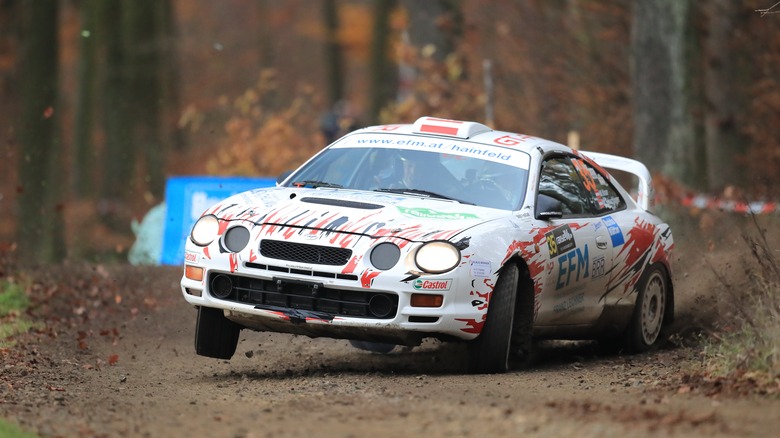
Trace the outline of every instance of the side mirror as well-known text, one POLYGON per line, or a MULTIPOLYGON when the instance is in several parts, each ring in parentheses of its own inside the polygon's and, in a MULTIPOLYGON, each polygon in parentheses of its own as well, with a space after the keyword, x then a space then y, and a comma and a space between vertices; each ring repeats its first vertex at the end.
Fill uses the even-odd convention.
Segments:
POLYGON ((537 195, 536 206, 536 219, 541 220, 547 220, 559 218, 563 217, 562 203, 558 200, 550 196, 541 193, 537 195))
POLYGON ((276 181, 276 185, 278 186, 288 178, 293 172, 292 170, 282 172, 277 178, 276 181))

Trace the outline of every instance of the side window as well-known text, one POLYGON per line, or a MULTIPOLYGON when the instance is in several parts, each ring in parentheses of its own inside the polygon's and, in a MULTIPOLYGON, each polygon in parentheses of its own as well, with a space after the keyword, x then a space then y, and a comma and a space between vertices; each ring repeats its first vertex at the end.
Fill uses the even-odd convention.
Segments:
POLYGON ((591 216, 590 200, 581 177, 569 157, 555 157, 545 161, 542 168, 539 186, 539 193, 549 196, 561 202, 564 217, 577 216, 591 216))
POLYGON ((572 158, 572 162, 583 182, 586 190, 590 206, 590 211, 595 215, 599 215, 619 210, 625 208, 625 202, 617 191, 610 183, 608 179, 593 167, 580 158, 572 158))

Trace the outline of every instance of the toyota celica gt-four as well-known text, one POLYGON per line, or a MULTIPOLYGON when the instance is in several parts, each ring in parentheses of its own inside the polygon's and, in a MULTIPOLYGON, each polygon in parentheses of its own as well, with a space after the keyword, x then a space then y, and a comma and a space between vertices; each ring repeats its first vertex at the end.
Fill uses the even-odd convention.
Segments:
POLYGON ((248 191, 231 197, 204 211, 187 238, 181 290, 186 301, 197 308, 195 347, 198 355, 227 359, 234 356, 241 328, 348 339, 356 346, 418 345, 425 337, 468 342, 468 370, 475 373, 505 372, 512 363, 527 364, 534 339, 607 339, 621 341, 625 351, 642 352, 657 344, 674 313, 670 261, 673 239, 670 227, 649 211, 653 195, 648 168, 636 161, 603 153, 581 152, 539 138, 492 129, 480 123, 423 117, 410 125, 375 126, 354 131, 323 149, 294 172, 279 178, 277 187, 248 191), (604 168, 626 171, 636 182, 634 198, 604 168))

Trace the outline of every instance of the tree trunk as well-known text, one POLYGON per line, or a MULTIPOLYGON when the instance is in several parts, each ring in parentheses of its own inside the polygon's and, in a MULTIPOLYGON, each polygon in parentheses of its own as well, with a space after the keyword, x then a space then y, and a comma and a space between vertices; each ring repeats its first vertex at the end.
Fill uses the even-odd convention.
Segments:
POLYGON ((694 39, 691 25, 692 9, 690 0, 635 0, 634 7, 632 37, 632 76, 634 99, 634 145, 637 156, 654 172, 659 172, 693 186, 701 186, 701 165, 704 159, 696 133, 696 122, 693 115, 692 107, 695 91, 692 81, 692 52, 694 39))
POLYGON ((126 47, 127 63, 127 95, 129 99, 129 117, 127 121, 131 130, 132 147, 142 154, 143 169, 146 173, 141 178, 147 183, 142 185, 157 199, 162 197, 164 190, 164 145, 161 141, 160 118, 162 114, 160 100, 162 96, 162 70, 160 56, 160 36, 158 14, 160 3, 156 0, 136 0, 125 4, 126 33, 127 41, 126 47))
POLYGON ((324 15, 326 30, 326 57, 328 76, 328 93, 330 101, 330 106, 332 107, 343 98, 343 87, 342 58, 341 47, 338 35, 339 26, 338 11, 338 6, 335 0, 325 0, 324 5, 324 15))
POLYGON ((80 40, 80 55, 78 61, 78 86, 76 102, 74 136, 73 189, 77 197, 83 198, 91 194, 94 187, 93 170, 95 147, 92 137, 94 125, 94 107, 96 71, 96 41, 98 37, 96 31, 97 21, 95 0, 83 0, 80 4, 81 33, 80 40))
MULTIPOLYGON (((135 187, 132 178, 134 170, 135 155, 130 140, 128 109, 127 80, 125 70, 126 62, 123 33, 123 6, 130 5, 119 0, 102 0, 100 11, 105 31, 104 40, 106 55, 104 59, 105 81, 103 85, 104 115, 106 142, 102 168, 103 174, 101 187, 103 197, 110 202, 116 202, 123 198, 126 193, 131 193, 135 187)), ((107 225, 115 225, 108 220, 107 225)))
POLYGON ((157 4, 159 11, 159 36, 161 40, 159 47, 161 56, 162 82, 163 87, 161 103, 161 111, 164 115, 167 127, 162 138, 168 140, 176 151, 182 151, 187 147, 183 130, 178 128, 178 122, 181 102, 179 86, 180 80, 176 46, 177 36, 173 7, 170 0, 159 0, 157 4))
POLYGON ((370 77, 371 81, 370 94, 370 124, 378 123, 381 110, 394 95, 397 87, 396 69, 390 66, 392 62, 389 57, 390 23, 390 18, 395 2, 394 0, 378 0, 375 6, 374 22, 371 55, 370 77))
POLYGON ((454 51, 463 33, 463 18, 459 0, 428 0, 424 1, 414 0, 404 0, 404 5, 409 13, 409 35, 411 44, 419 49, 424 57, 430 57, 437 61, 444 61, 450 53, 454 51))
POLYGON ((741 142, 736 122, 737 113, 740 109, 740 98, 737 88, 739 84, 734 60, 736 55, 731 43, 739 12, 739 3, 732 0, 713 0, 705 4, 709 23, 705 41, 705 49, 707 64, 704 78, 706 99, 705 126, 707 161, 707 181, 709 191, 722 191, 727 185, 741 184, 744 180, 735 159, 739 155, 741 142))
POLYGON ((59 109, 57 100, 58 90, 58 0, 30 0, 22 3, 23 23, 22 31, 21 74, 22 106, 19 138, 20 142, 19 185, 21 189, 18 199, 19 206, 18 235, 20 259, 27 262, 38 262, 49 261, 61 256, 64 245, 61 241, 54 241, 55 237, 62 238, 62 234, 55 235, 51 232, 57 227, 62 228, 62 208, 59 200, 62 172, 55 175, 50 172, 59 164, 56 122, 59 109))

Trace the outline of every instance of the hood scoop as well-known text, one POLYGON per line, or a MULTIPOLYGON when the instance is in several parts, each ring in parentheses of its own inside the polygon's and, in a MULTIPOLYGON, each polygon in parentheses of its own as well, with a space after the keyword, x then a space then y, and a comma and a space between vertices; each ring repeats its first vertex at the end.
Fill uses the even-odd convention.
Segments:
POLYGON ((362 202, 351 201, 339 199, 310 197, 305 197, 300 199, 300 202, 319 204, 333 206, 367 210, 374 210, 382 208, 386 206, 382 205, 362 202))

